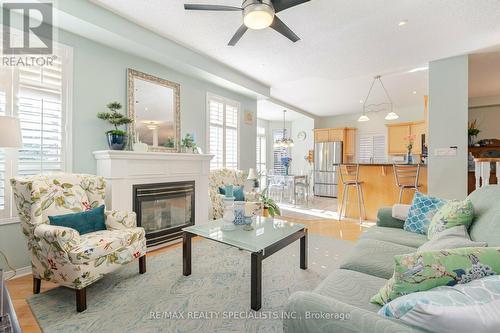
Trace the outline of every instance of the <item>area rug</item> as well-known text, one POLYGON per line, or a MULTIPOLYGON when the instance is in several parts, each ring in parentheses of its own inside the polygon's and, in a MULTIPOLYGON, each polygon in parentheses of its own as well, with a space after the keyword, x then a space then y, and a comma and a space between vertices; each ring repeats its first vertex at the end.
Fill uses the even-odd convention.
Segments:
POLYGON ((263 303, 260 312, 250 310, 250 253, 209 240, 201 240, 193 242, 192 276, 186 277, 182 276, 182 248, 177 248, 148 258, 147 274, 138 275, 138 263, 131 264, 118 271, 108 275, 88 288, 87 293, 88 310, 79 314, 75 311, 75 291, 61 287, 30 297, 27 301, 44 333, 61 332, 170 332, 282 332, 282 312, 289 296, 295 291, 312 290, 336 267, 349 251, 353 243, 315 235, 309 235, 309 263, 307 271, 299 269, 299 242, 290 245, 263 261, 262 274, 263 303))

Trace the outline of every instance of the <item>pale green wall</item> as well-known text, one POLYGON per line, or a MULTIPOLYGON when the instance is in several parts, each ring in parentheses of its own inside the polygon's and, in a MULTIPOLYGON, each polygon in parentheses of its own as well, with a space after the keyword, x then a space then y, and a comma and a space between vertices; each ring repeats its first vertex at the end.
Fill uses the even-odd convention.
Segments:
MULTIPOLYGON (((239 101, 242 106, 242 111, 250 111, 256 113, 257 104, 255 99, 251 99, 197 79, 182 74, 173 70, 144 59, 130 55, 67 32, 61 31, 59 35, 60 42, 74 48, 73 122, 73 172, 84 172, 95 173, 95 161, 91 151, 107 148, 104 133, 108 128, 106 124, 95 117, 96 112, 104 110, 108 101, 116 100, 126 106, 126 68, 132 68, 153 75, 179 83, 181 87, 181 125, 182 137, 187 133, 194 133, 199 146, 206 150, 206 92, 212 92, 239 101)), ((243 122, 243 113, 240 117, 241 138, 245 138, 245 147, 249 147, 240 157, 240 166, 243 170, 255 165, 255 130, 255 124, 249 126, 243 122)))
POLYGON ((468 55, 460 56, 431 62, 429 66, 429 147, 428 170, 428 191, 432 195, 448 199, 464 199, 467 194, 467 157, 468 153, 467 140, 468 110, 468 55), (435 156, 436 149, 453 147, 458 147, 456 156, 435 156))
MULTIPOLYGON (((95 114, 100 111, 104 111, 106 104, 110 101, 116 100, 126 106, 126 69, 131 68, 179 83, 181 87, 181 134, 195 133, 197 143, 206 153, 206 92, 211 92, 240 102, 242 106, 242 111, 250 111, 256 114, 257 106, 256 100, 232 92, 201 80, 193 78, 148 60, 143 59, 103 45, 65 31, 58 31, 59 42, 73 47, 74 56, 73 81, 73 172, 82 173, 96 173, 96 164, 91 152, 107 148, 104 132, 109 129, 104 122, 96 118, 95 114)), ((8 257, 12 265, 16 268, 30 266, 26 244, 18 224, 0 225, 0 248, 8 257)), ((245 169, 255 166, 255 157, 256 131, 255 125, 246 125, 241 114, 240 129, 240 136, 244 141, 245 150, 240 155, 240 168, 245 169)), ((0 259, 0 267, 5 267, 3 260, 0 259)))

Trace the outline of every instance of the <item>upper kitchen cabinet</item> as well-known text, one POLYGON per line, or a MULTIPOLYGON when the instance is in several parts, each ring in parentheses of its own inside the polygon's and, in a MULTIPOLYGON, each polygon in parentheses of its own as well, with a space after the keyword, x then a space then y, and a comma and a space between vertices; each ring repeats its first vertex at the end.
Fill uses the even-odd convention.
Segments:
POLYGON ((388 155, 398 155, 402 154, 402 155, 406 154, 407 150, 407 142, 406 138, 410 135, 410 131, 411 123, 399 123, 387 125, 388 133, 388 155))
POLYGON ((329 129, 316 129, 314 130, 314 134, 315 142, 318 143, 325 142, 329 142, 329 129))
POLYGON ((403 155, 407 153, 408 137, 413 134, 415 137, 412 153, 415 154, 421 154, 422 134, 426 134, 427 130, 427 125, 425 121, 419 121, 415 122, 410 122, 391 124, 387 125, 388 131, 388 155, 403 155))
POLYGON ((412 152, 415 154, 422 154, 422 135, 425 134, 426 139, 427 137, 427 126, 425 122, 421 121, 422 122, 417 122, 413 123, 410 127, 410 133, 415 136, 414 146, 412 152))
POLYGON ((334 128, 336 129, 329 129, 329 140, 330 142, 339 141, 344 141, 344 129, 338 128, 334 128))

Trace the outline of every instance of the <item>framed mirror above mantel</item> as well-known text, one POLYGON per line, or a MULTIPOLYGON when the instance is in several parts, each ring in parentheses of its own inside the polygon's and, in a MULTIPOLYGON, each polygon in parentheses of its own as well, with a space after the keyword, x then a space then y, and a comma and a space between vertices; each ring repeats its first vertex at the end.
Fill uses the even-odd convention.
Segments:
POLYGON ((138 71, 133 69, 127 69, 128 115, 133 121, 130 125, 130 133, 134 142, 141 142, 147 144, 148 151, 161 152, 178 152, 180 149, 180 85, 174 82, 138 71))

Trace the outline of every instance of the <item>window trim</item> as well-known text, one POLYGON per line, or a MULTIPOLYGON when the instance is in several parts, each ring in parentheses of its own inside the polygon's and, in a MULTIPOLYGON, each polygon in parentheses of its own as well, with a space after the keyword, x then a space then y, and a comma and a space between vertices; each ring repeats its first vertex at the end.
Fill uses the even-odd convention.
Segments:
MULTIPOLYGON (((73 57, 74 53, 73 47, 53 41, 55 53, 59 56, 63 58, 62 67, 63 72, 61 89, 62 89, 61 99, 62 105, 66 106, 66 110, 63 114, 64 126, 62 126, 64 142, 64 151, 62 155, 64 159, 63 164, 65 172, 69 173, 73 172, 73 136, 72 132, 73 124, 73 77, 74 71, 73 67, 74 61, 73 57)), ((12 162, 18 159, 18 149, 4 148, 6 151, 6 155, 11 155, 9 160, 11 163, 6 164, 5 195, 5 203, 9 205, 4 211, 0 210, 0 226, 10 224, 14 224, 20 222, 13 200, 13 195, 9 180, 17 174, 17 168, 15 168, 12 162)), ((18 110, 12 106, 9 115, 17 117, 18 110)))
POLYGON ((224 97, 211 92, 207 91, 206 96, 206 113, 205 111, 206 119, 206 148, 207 154, 210 154, 210 125, 211 127, 210 118, 210 101, 215 100, 221 102, 223 105, 223 122, 222 126, 223 132, 223 169, 227 168, 226 165, 226 105, 230 104, 237 107, 238 112, 237 131, 237 138, 238 142, 237 147, 237 163, 236 170, 239 170, 241 163, 240 159, 241 151, 241 113, 242 115, 241 103, 235 100, 224 97))

